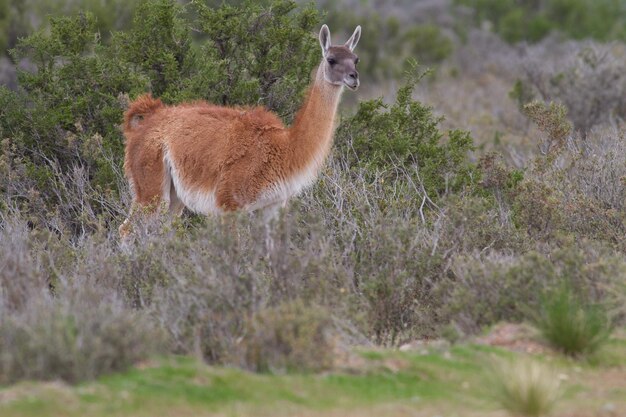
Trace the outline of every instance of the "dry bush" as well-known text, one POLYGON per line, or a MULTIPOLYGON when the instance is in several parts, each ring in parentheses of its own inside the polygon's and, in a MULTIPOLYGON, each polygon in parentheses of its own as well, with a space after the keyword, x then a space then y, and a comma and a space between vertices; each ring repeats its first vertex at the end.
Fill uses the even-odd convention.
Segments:
POLYGON ((144 255, 149 258, 159 253, 167 257, 166 266, 169 283, 156 289, 153 302, 148 309, 168 334, 172 351, 181 353, 196 354, 211 362, 226 362, 243 331, 245 319, 260 302, 259 298, 266 294, 266 288, 257 288, 266 283, 265 259, 256 252, 254 246, 248 253, 243 245, 239 246, 232 236, 215 223, 209 221, 207 229, 198 231, 195 237, 161 242, 153 240, 151 252, 144 255))
POLYGON ((513 81, 518 70, 519 58, 519 53, 518 49, 509 45, 499 37, 491 32, 483 30, 472 29, 467 34, 467 38, 464 47, 458 49, 453 57, 453 62, 458 68, 462 68, 462 72, 461 76, 479 77, 489 72, 498 73, 503 77, 507 77, 509 81, 513 81))
POLYGON ((501 321, 519 321, 525 319, 527 306, 538 302, 538 291, 556 278, 549 261, 537 253, 533 253, 520 257, 493 252, 485 256, 477 254, 458 257, 453 264, 449 280, 441 284, 440 291, 444 294, 445 306, 442 311, 462 332, 471 334, 479 331, 484 326, 501 321))
POLYGON ((47 288, 47 276, 42 266, 38 255, 31 252, 28 232, 24 225, 17 222, 7 213, 0 213, 0 266, 0 305, 5 309, 22 309, 30 298, 46 292, 47 288))
POLYGON ((567 171, 567 178, 582 194, 598 202, 598 206, 618 211, 623 211, 626 204, 626 161, 623 157, 626 153, 626 136, 623 130, 615 128, 593 129, 584 139, 581 135, 576 136, 576 153, 572 158, 573 162, 567 171))
POLYGON ((80 268, 81 259, 74 260, 64 272, 62 262, 47 263, 39 259, 50 257, 61 262, 56 249, 47 249, 48 242, 28 231, 25 224, 14 219, 4 219, 0 251, 0 259, 6 260, 0 279, 0 385, 23 379, 61 379, 71 382, 94 378, 102 374, 126 369, 133 364, 158 352, 161 346, 160 333, 144 312, 130 310, 117 292, 93 280, 94 276, 68 275, 72 268, 80 268))
POLYGON ((542 248, 546 253, 532 252, 522 255, 504 254, 500 252, 491 252, 484 256, 478 253, 462 255, 455 259, 447 281, 443 281, 439 289, 443 294, 445 305, 440 312, 465 332, 470 333, 478 331, 484 326, 501 321, 519 321, 535 318, 533 311, 538 311, 542 300, 542 294, 551 289, 560 287, 564 282, 571 286, 583 300, 594 303, 602 302, 610 306, 620 306, 626 295, 612 292, 626 276, 626 262, 617 254, 607 247, 591 241, 584 241, 576 243, 563 241, 564 248, 542 248))
MULTIPOLYGON (((395 179, 388 171, 377 177, 386 181, 370 181, 372 173, 345 169, 345 160, 338 157, 329 164, 317 185, 296 202, 272 225, 273 245, 268 249, 265 242, 265 228, 256 215, 236 215, 234 227, 223 224, 219 219, 190 216, 138 234, 132 247, 120 250, 115 232, 102 218, 90 232, 70 240, 56 229, 28 231, 17 212, 8 212, 3 219, 4 236, 13 236, 0 244, 0 258, 15 266, 2 272, 2 294, 14 294, 3 306, 4 335, 14 338, 41 323, 53 330, 32 333, 40 338, 29 341, 31 355, 42 355, 45 367, 31 367, 12 349, 10 364, 23 364, 20 373, 11 365, 11 379, 62 377, 74 381, 123 367, 155 351, 153 332, 156 327, 164 334, 168 352, 199 355, 209 362, 241 365, 255 369, 290 370, 302 355, 319 358, 319 364, 308 363, 306 369, 324 368, 331 361, 318 350, 305 350, 309 338, 333 344, 337 318, 341 317, 343 331, 358 336, 351 341, 396 344, 417 338, 436 336, 452 321, 464 332, 473 332, 498 320, 522 320, 527 318, 525 307, 535 305, 540 291, 567 276, 592 300, 618 303, 621 292, 615 283, 624 277, 624 263, 610 244, 560 237, 563 227, 546 236, 528 234, 526 227, 517 227, 513 199, 521 195, 524 182, 500 160, 482 161, 482 189, 428 203, 427 194, 419 184, 406 185, 416 176, 397 168, 395 179), (309 312, 314 325, 299 337, 291 337, 309 312), (127 359, 112 365, 104 351, 127 359), (29 280, 14 288, 14 276, 29 276, 29 280), (95 358, 108 366, 105 370, 94 365, 95 358), (569 250, 559 251, 557 246, 567 243, 569 250), (293 300, 301 300, 306 307, 293 305, 293 300), (316 310, 323 309, 328 316, 318 316, 316 310), (72 363, 66 353, 81 359, 72 363), (521 255, 534 248, 535 254, 521 255)), ((542 177, 531 173, 534 181, 546 185, 546 169, 542 177)), ((48 224, 56 224, 63 211, 47 218, 48 224)), ((599 195, 612 196, 609 188, 599 195)))
POLYGON ((81 283, 82 287, 74 296, 60 295, 56 297, 36 297, 29 300, 23 311, 12 311, 2 308, 0 323, 0 348, 3 353, 0 357, 0 383, 8 383, 23 379, 62 379, 71 383, 94 378, 107 373, 124 370, 140 360, 148 358, 159 351, 159 333, 145 315, 128 309, 114 296, 88 291, 85 284, 81 283))
MULTIPOLYGON (((176 352, 196 354, 211 362, 226 363, 240 360, 233 356, 241 339, 246 333, 250 318, 270 305, 277 306, 301 298, 309 302, 324 301, 326 305, 339 304, 339 288, 347 286, 345 271, 340 259, 333 252, 323 237, 316 233, 317 225, 296 231, 295 226, 298 222, 313 221, 307 216, 283 219, 275 224, 272 234, 273 243, 268 250, 265 240, 265 227, 256 217, 243 214, 237 217, 235 227, 226 227, 217 219, 205 219, 203 226, 186 231, 186 236, 169 236, 159 242, 155 239, 150 244, 152 248, 145 256, 155 256, 165 260, 162 264, 166 272, 166 282, 157 285, 151 305, 148 309, 169 335, 172 350, 176 352)), ((145 246, 145 241, 138 246, 145 246)))
POLYGON ((291 302, 286 302, 275 307, 268 307, 260 310, 247 320, 245 333, 238 347, 244 366, 255 371, 269 371, 273 372, 290 371, 318 371, 330 369, 333 364, 336 338, 333 334, 333 322, 329 312, 320 307, 308 306, 301 300, 296 300, 291 302))
POLYGON ((59 161, 41 156, 42 162, 38 166, 22 156, 11 139, 0 140, 0 208, 15 210, 35 228, 52 231, 58 234, 74 235, 83 238, 97 231, 106 233, 112 222, 125 215, 130 201, 127 182, 123 177, 119 163, 103 147, 102 142, 90 143, 91 151, 106 162, 106 170, 112 173, 112 181, 106 189, 93 184, 90 177, 93 173, 84 165, 74 163, 62 170, 59 161), (51 205, 49 196, 53 196, 57 203, 51 205))
POLYGON ((559 101, 565 105, 576 130, 586 134, 592 127, 603 124, 614 124, 619 121, 626 110, 626 76, 623 70, 625 64, 624 57, 624 47, 620 44, 603 45, 591 42, 569 42, 560 48, 567 51, 550 58, 545 55, 553 55, 554 51, 549 49, 529 48, 526 52, 523 62, 524 74, 520 79, 531 88, 533 94, 545 101, 559 101))
POLYGON ((513 202, 515 218, 519 225, 527 228, 531 235, 540 238, 552 236, 556 233, 566 233, 607 242, 622 251, 626 249, 626 227, 624 211, 625 193, 626 163, 622 157, 626 141, 622 131, 614 128, 593 129, 585 136, 578 134, 568 140, 566 146, 559 147, 546 158, 540 157, 536 158, 532 169, 526 172, 525 179, 513 197, 513 202))
POLYGON ((523 106, 523 112, 538 126, 541 132, 547 135, 546 141, 547 145, 544 153, 553 155, 563 148, 572 130, 571 124, 567 118, 567 111, 564 106, 554 102, 547 104, 538 101, 534 101, 523 106))

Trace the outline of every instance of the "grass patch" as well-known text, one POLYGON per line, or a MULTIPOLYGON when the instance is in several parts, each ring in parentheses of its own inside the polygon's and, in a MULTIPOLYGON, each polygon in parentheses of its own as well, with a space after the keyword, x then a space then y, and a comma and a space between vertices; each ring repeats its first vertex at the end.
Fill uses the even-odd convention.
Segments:
POLYGON ((558 289, 546 294, 543 298, 540 312, 536 320, 536 324, 542 335, 548 343, 558 350, 570 356, 586 356, 596 353, 607 341, 611 333, 611 326, 606 311, 600 306, 584 302, 569 286, 563 286, 558 289))
MULTIPOLYGON (((189 357, 168 357, 155 360, 126 372, 102 377, 95 381, 73 386, 57 383, 22 383, 0 390, 0 414, 18 417, 75 416, 206 416, 210 415, 257 416, 351 416, 372 415, 372 409, 391 417, 406 415, 408 410, 417 416, 440 414, 472 417, 487 415, 492 404, 487 399, 485 386, 491 395, 496 390, 502 404, 512 404, 507 407, 519 415, 540 416, 553 405, 550 400, 562 392, 568 392, 559 403, 559 411, 594 411, 594 404, 613 403, 617 406, 626 405, 615 395, 624 392, 626 385, 619 383, 623 369, 581 366, 577 361, 555 358, 550 369, 543 358, 530 360, 523 355, 492 347, 465 345, 458 345, 447 351, 426 354, 385 350, 361 354, 366 363, 351 372, 265 374, 252 373, 235 368, 212 367, 189 357), (570 375, 562 388, 557 381, 560 373, 570 375), (495 358, 498 366, 484 366, 495 358), (490 378, 492 385, 484 384, 490 378)), ((626 344, 611 341, 610 345, 617 356, 626 354, 626 344)))
POLYGON ((560 382, 556 373, 545 365, 537 361, 526 358, 517 358, 517 360, 496 360, 492 368, 491 375, 494 398, 502 408, 516 416, 538 417, 549 414, 562 394, 560 382))
MULTIPOLYGON (((67 417, 88 415, 93 416, 109 416, 177 415, 178 410, 196 410, 196 415, 228 413, 236 409, 235 415, 275 415, 275 410, 293 409, 295 414, 303 410, 322 413, 332 410, 351 410, 388 404, 409 404, 415 401, 431 405, 476 403, 468 393, 460 393, 450 388, 450 379, 461 381, 477 373, 454 369, 456 363, 463 369, 464 363, 454 358, 431 362, 438 354, 423 356, 400 354, 409 366, 394 372, 375 366, 358 373, 304 374, 256 374, 233 368, 214 368, 187 357, 168 358, 157 361, 154 365, 100 378, 97 382, 85 383, 75 387, 63 386, 63 395, 46 388, 38 393, 35 403, 27 393, 31 388, 25 383, 0 391, 0 415, 35 416, 63 415, 67 417), (11 394, 16 399, 7 403, 1 400, 11 394), (63 404, 73 404, 69 408, 63 404)), ((382 356, 388 360, 398 359, 398 352, 383 352, 382 356)))

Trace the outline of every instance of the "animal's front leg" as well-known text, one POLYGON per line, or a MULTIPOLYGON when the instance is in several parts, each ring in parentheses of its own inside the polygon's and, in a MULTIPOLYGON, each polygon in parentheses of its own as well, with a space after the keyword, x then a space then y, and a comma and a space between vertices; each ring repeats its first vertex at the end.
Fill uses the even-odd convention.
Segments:
POLYGON ((273 253, 275 249, 275 245, 274 238, 272 232, 272 228, 275 227, 278 217, 280 213, 280 209, 286 207, 287 200, 281 202, 273 204, 262 209, 262 219, 264 223, 265 233, 265 240, 266 250, 268 254, 273 253))

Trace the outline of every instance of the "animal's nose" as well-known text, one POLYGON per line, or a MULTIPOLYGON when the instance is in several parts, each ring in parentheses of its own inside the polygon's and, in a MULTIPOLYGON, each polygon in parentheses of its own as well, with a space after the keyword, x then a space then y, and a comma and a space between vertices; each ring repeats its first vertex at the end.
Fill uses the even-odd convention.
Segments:
POLYGON ((349 77, 356 80, 358 79, 358 72, 354 71, 356 72, 352 72, 348 74, 349 77))

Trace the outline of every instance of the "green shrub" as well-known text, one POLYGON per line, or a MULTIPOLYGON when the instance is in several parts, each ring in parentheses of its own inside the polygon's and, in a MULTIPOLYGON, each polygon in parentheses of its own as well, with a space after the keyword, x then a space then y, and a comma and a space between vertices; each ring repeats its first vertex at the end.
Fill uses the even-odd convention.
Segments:
POLYGON ((537 42, 544 38, 549 33, 552 28, 552 22, 542 15, 529 17, 527 11, 522 8, 514 8, 502 16, 499 20, 497 25, 498 31, 507 42, 514 43, 523 40, 527 40, 531 42, 537 42))
POLYGON ((189 76, 195 65, 195 58, 191 43, 191 37, 188 24, 183 17, 183 9, 178 3, 167 0, 144 2, 136 11, 130 31, 114 33, 111 48, 121 59, 140 73, 146 75, 150 81, 149 88, 155 96, 170 100, 170 96, 182 88, 183 80, 189 76))
POLYGON ((202 97, 221 105, 264 105, 281 116, 288 122, 292 119, 301 102, 300 98, 310 82, 311 69, 319 62, 319 43, 313 33, 319 22, 320 15, 312 4, 298 8, 296 2, 291 0, 276 0, 264 3, 248 0, 240 6, 231 6, 224 4, 218 8, 210 8, 203 1, 196 0, 191 3, 197 14, 197 20, 192 20, 192 25, 201 29, 198 38, 203 42, 199 51, 200 56, 196 71, 186 85, 180 97, 186 99, 202 97), (212 71, 218 77, 211 81, 212 71))
POLYGON ((405 32, 402 39, 406 45, 407 55, 416 59, 425 64, 435 64, 441 62, 451 54, 453 50, 453 43, 448 37, 444 35, 439 27, 435 25, 428 24, 426 25, 414 26, 405 32))
POLYGON ((610 321, 604 309, 601 305, 589 303, 582 298, 567 284, 562 284, 559 288, 546 292, 542 298, 539 314, 536 318, 536 325, 547 342, 555 348, 570 356, 590 355, 596 352, 608 339, 611 332, 610 321))
POLYGON ((98 20, 97 29, 102 36, 108 37, 111 31, 123 29, 129 26, 133 12, 141 0, 112 0, 105 3, 99 0, 0 0, 0 54, 4 54, 6 49, 14 48, 19 39, 27 35, 34 30, 45 29, 47 16, 54 16, 71 15, 83 10, 89 10, 98 20))
MULTIPOLYGON (((365 34, 361 39, 358 48, 358 54, 360 58, 359 71, 361 78, 371 84, 397 79, 401 77, 406 67, 405 62, 410 59, 415 59, 427 65, 435 65, 440 63, 451 55, 454 49, 454 42, 439 25, 421 23, 411 20, 410 24, 403 23, 403 18, 396 15, 370 11, 380 6, 372 4, 368 7, 362 7, 357 10, 335 1, 322 1, 317 2, 320 8, 328 13, 326 20, 330 27, 347 31, 351 28, 360 25, 367 30, 365 34)), ((348 37, 351 33, 345 33, 348 37)))
MULTIPOLYGON (((137 9, 131 30, 113 32, 110 37, 101 37, 98 19, 91 12, 50 18, 50 29, 42 29, 21 40, 12 52, 14 60, 31 62, 34 69, 17 71, 21 92, 15 94, 0 86, 0 140, 9 140, 2 153, 3 165, 10 168, 13 184, 0 184, 6 201, 19 201, 24 210, 32 213, 39 226, 47 222, 45 211, 55 211, 68 201, 77 197, 87 203, 94 217, 104 216, 109 222, 112 209, 100 196, 122 197, 126 186, 122 178, 123 139, 119 124, 130 97, 150 90, 170 103, 204 98, 219 104, 265 104, 289 121, 293 116, 300 102, 293 97, 299 97, 310 82, 310 70, 319 58, 318 42, 311 33, 319 18, 318 12, 311 6, 298 9, 293 1, 277 0, 265 5, 250 1, 239 7, 224 5, 213 9, 199 1, 192 2, 186 9, 173 0, 160 0, 142 3, 137 9), (90 192, 71 196, 71 186, 63 181, 81 171, 87 179, 85 186, 90 192), (24 198, 25 191, 21 186, 36 189, 36 199, 24 198)), ((79 216, 69 215, 63 219, 64 228, 81 232, 86 229, 79 216)), ((61 208, 62 213, 76 214, 61 208)))
POLYGON ((431 108, 411 97, 417 83, 428 73, 417 69, 417 64, 413 63, 412 68, 407 74, 406 84, 398 90, 396 102, 391 105, 384 104, 382 98, 360 103, 356 114, 342 121, 336 133, 336 140, 341 152, 345 155, 350 165, 368 167, 372 172, 385 171, 389 179, 397 176, 397 169, 404 169, 414 172, 416 184, 422 184, 427 194, 433 197, 452 191, 457 191, 471 184, 475 167, 467 161, 468 152, 473 149, 473 142, 468 132, 457 130, 450 131, 445 135, 438 129, 441 119, 435 116, 431 108))
POLYGON ((477 24, 487 21, 492 23, 493 29, 509 42, 513 43, 525 40, 533 42, 537 42, 553 31, 561 32, 568 37, 575 39, 591 38, 603 41, 618 39, 624 39, 626 32, 623 28, 626 20, 626 14, 620 1, 608 0, 558 0, 536 1, 494 0, 454 0, 458 4, 470 7, 475 11, 474 17, 477 24))
MULTIPOLYGON (((58 165, 62 172, 67 172, 77 165, 81 165, 88 171, 92 186, 107 190, 118 191, 109 160, 120 161, 123 147, 122 137, 117 125, 122 117, 123 105, 119 98, 123 92, 142 91, 146 85, 145 78, 131 70, 128 64, 107 53, 96 33, 96 21, 92 14, 83 14, 76 17, 52 18, 50 33, 40 31, 23 40, 14 51, 14 58, 19 59, 29 56, 37 67, 36 72, 19 71, 18 78, 24 93, 17 103, 22 105, 7 111, 12 123, 4 128, 14 144, 27 163, 31 162, 49 173, 42 172, 44 178, 51 175, 52 165, 58 165)), ((39 187, 48 202, 54 203, 54 185, 43 179, 39 187)))

